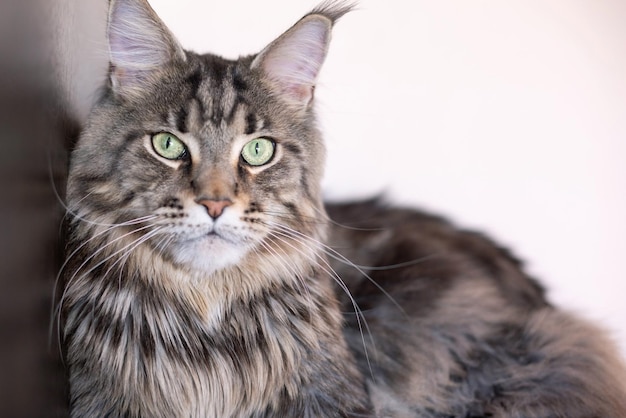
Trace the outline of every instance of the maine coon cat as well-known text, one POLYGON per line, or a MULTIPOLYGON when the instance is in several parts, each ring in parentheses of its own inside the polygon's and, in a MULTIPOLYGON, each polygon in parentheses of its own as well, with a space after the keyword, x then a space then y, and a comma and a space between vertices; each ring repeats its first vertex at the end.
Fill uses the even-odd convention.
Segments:
POLYGON ((112 0, 109 18, 110 77, 72 154, 67 196, 70 215, 66 283, 61 302, 73 417, 611 417, 626 416, 626 373, 609 340, 592 326, 555 309, 545 299, 541 286, 525 274, 514 257, 481 235, 457 229, 445 220, 412 210, 388 207, 377 200, 348 204, 324 205, 320 194, 325 148, 314 119, 314 85, 329 46, 332 25, 351 8, 341 3, 320 5, 256 55, 233 60, 185 51, 144 0, 112 0))

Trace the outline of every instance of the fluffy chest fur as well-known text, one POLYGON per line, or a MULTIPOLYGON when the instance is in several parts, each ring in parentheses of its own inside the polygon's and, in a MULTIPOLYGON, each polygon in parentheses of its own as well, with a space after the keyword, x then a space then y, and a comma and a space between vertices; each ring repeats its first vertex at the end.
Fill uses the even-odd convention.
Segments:
MULTIPOLYGON (((123 410, 130 416, 170 417, 175 416, 236 416, 273 415, 302 399, 301 407, 316 397, 311 385, 322 376, 329 382, 336 381, 346 368, 340 350, 333 349, 342 338, 338 333, 340 319, 335 310, 328 308, 336 303, 334 296, 318 284, 326 280, 318 272, 311 271, 298 282, 283 278, 278 284, 244 295, 237 291, 231 300, 224 296, 211 302, 211 286, 178 282, 176 277, 143 277, 141 272, 126 278, 123 286, 116 280, 104 280, 96 274, 81 277, 65 296, 67 305, 72 307, 67 313, 65 333, 70 342, 68 361, 76 366, 72 373, 74 403, 73 409, 76 416, 96 416, 123 410), (105 398, 94 400, 89 394, 95 391, 108 393, 105 398), (155 286, 155 282, 170 283, 172 287, 155 286)), ((155 271, 182 274, 171 266, 157 265, 155 271)), ((246 281, 233 272, 222 280, 246 281)), ((342 385, 351 385, 347 379, 342 385)))

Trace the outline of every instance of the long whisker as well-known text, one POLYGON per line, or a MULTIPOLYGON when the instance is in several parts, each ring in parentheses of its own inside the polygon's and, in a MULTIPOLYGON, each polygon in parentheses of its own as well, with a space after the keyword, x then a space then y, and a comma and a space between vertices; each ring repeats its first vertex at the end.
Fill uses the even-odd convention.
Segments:
MULTIPOLYGON (((112 223, 98 222, 91 220, 79 215, 63 202, 59 199, 62 205, 66 211, 64 219, 69 215, 70 215, 75 219, 86 223, 91 225, 102 226, 115 226, 120 224, 118 223, 112 223)), ((81 202, 89 197, 94 192, 89 192, 73 205, 78 206, 81 202)), ((147 215, 150 216, 158 216, 156 215, 147 215)), ((57 196, 58 198, 58 193, 57 196)))
MULTIPOLYGON (((439 254, 432 254, 423 257, 404 262, 389 265, 379 266, 373 266, 361 265, 353 263, 350 266, 365 270, 376 271, 385 271, 392 270, 415 265, 419 264, 439 256, 439 254)), ((338 261, 343 262, 343 260, 335 258, 338 261)))
MULTIPOLYGON (((135 229, 120 236, 112 240, 101 247, 84 260, 82 263, 68 280, 66 284, 66 290, 70 283, 74 281, 79 272, 83 269, 83 267, 108 247, 123 239, 128 236, 140 231, 153 227, 155 226, 151 224, 135 229)), ((100 266, 109 259, 117 254, 121 251, 126 247, 122 249, 117 251, 108 257, 96 264, 91 270, 100 266)))
POLYGON ((51 343, 54 324, 56 316, 55 310, 57 291, 60 279, 67 265, 74 256, 84 247, 97 238, 108 233, 115 228, 140 224, 158 218, 158 215, 150 215, 137 218, 124 222, 110 226, 110 227, 99 232, 82 243, 67 256, 64 262, 61 266, 55 278, 52 297, 51 315, 50 316, 49 343, 51 343))
MULTIPOLYGON (((112 240, 101 247, 84 260, 81 264, 67 281, 64 291, 60 298, 56 311, 55 318, 56 316, 59 326, 58 331, 60 334, 60 317, 63 305, 67 292, 70 283, 74 281, 76 277, 83 268, 100 253, 110 246, 130 235, 146 229, 156 227, 152 224, 150 224, 133 230, 122 235, 112 240)), ((145 237, 159 231, 159 228, 133 241, 114 253, 110 255, 93 266, 85 273, 81 276, 84 276, 106 262, 113 257, 122 252, 135 243, 145 237)))
MULTIPOLYGON (((99 264, 105 262, 120 252, 124 252, 107 270, 103 275, 105 278, 113 268, 118 264, 123 265, 132 253, 132 251, 140 245, 152 238, 156 235, 164 228, 159 227, 149 232, 145 235, 136 240, 132 243, 126 246, 122 249, 103 260, 99 264)), ((88 275, 94 269, 98 267, 98 265, 83 274, 88 275)))
POLYGON ((331 218, 326 214, 317 209, 318 216, 295 215, 291 213, 278 211, 264 210, 264 213, 280 219, 296 221, 300 223, 311 224, 319 224, 324 225, 329 223, 343 229, 358 231, 375 232, 384 231, 386 228, 378 227, 374 228, 374 227, 369 228, 361 227, 355 227, 339 223, 331 218))
MULTIPOLYGON (((378 271, 392 270, 394 269, 406 267, 418 264, 437 256, 437 254, 432 254, 427 256, 395 264, 382 266, 375 266, 361 265, 350 262, 350 267, 357 267, 365 270, 378 271)), ((329 222, 340 227, 353 230, 364 231, 381 231, 385 228, 360 228, 343 225, 333 221, 327 215, 323 221, 315 217, 303 217, 311 220, 306 222, 309 223, 325 224, 329 222)), ((300 221, 301 217, 297 217, 289 213, 279 212, 263 211, 267 214, 282 219, 296 220, 300 221)), ((333 257, 338 261, 345 263, 344 260, 333 257)))
POLYGON ((268 210, 264 210, 263 213, 270 216, 281 219, 286 220, 296 221, 300 223, 324 225, 328 222, 324 219, 320 219, 316 216, 296 215, 289 213, 285 212, 268 210))
POLYGON ((270 234, 306 257, 312 262, 319 266, 322 270, 332 277, 349 298, 354 308, 358 327, 361 337, 364 350, 364 354, 373 380, 376 380, 373 371, 362 326, 365 326, 371 341, 373 347, 376 353, 376 348, 370 328, 364 315, 346 284, 328 262, 323 258, 318 256, 319 259, 325 263, 326 267, 322 265, 303 251, 281 237, 288 238, 305 245, 307 243, 293 235, 289 235, 279 231, 269 231, 270 234))
POLYGON ((157 255, 163 255, 165 250, 174 239, 174 236, 173 236, 169 234, 163 237, 163 239, 161 239, 159 243, 158 243, 154 246, 154 250, 157 255))
POLYGON ((344 229, 358 231, 365 231, 369 232, 384 231, 385 227, 355 227, 340 223, 329 217, 327 213, 317 208, 313 208, 317 214, 316 216, 308 216, 300 214, 296 216, 292 213, 281 211, 264 210, 264 213, 279 218, 289 220, 296 220, 300 222, 316 224, 331 224, 344 229))
MULTIPOLYGON (((269 252, 273 254, 277 257, 279 261, 286 269, 291 271, 294 276, 298 279, 299 284, 305 293, 306 291, 309 301, 313 300, 308 287, 298 271, 288 262, 286 258, 287 254, 285 250, 281 248, 283 253, 284 254, 280 254, 277 249, 281 247, 276 245, 274 246, 270 245, 264 241, 261 241, 261 245, 269 252)), ((273 237, 271 235, 267 237, 271 244, 277 244, 273 237)))
POLYGON ((331 224, 344 229, 358 231, 383 231, 386 229, 382 227, 355 227, 343 224, 336 221, 329 217, 327 213, 315 207, 313 208, 323 220, 331 224))
MULTIPOLYGON (((69 206, 65 203, 59 198, 59 200, 64 209, 65 209, 64 220, 68 218, 68 214, 75 218, 80 220, 81 218, 75 212, 71 210, 69 206)), ((81 203, 86 199, 90 197, 93 193, 93 191, 87 193, 80 199, 75 203, 75 206, 80 206, 81 203)), ((58 193, 57 196, 58 198, 58 193)))
POLYGON ((314 263, 318 266, 325 272, 338 281, 339 286, 343 289, 350 298, 355 308, 358 312, 362 312, 353 298, 349 289, 338 274, 326 260, 318 256, 319 259, 325 263, 326 267, 322 265, 317 261, 303 251, 287 241, 285 238, 291 239, 304 245, 307 243, 302 240, 299 240, 298 237, 292 236, 279 231, 270 231, 269 234, 303 255, 310 261, 314 263))
POLYGON ((108 228, 101 231, 95 234, 87 240, 83 242, 67 257, 65 261, 60 268, 56 278, 57 283, 64 269, 68 263, 81 249, 92 241, 103 235, 108 233, 115 228, 135 225, 150 221, 159 217, 156 215, 151 215, 133 219, 128 221, 112 225, 108 228))
MULTIPOLYGON (((160 227, 134 240, 106 258, 95 265, 87 271, 83 273, 81 277, 85 277, 92 271, 113 257, 120 253, 124 253, 113 265, 112 267, 123 259, 126 259, 129 254, 138 246, 145 242, 151 238, 159 232, 160 232, 160 227)), ((67 291, 67 285, 66 289, 63 294, 59 303, 58 311, 58 315, 60 316, 67 291)), ((109 268, 104 276, 108 275, 112 268, 109 268)), ((58 330, 59 336, 59 342, 60 340, 60 335, 61 331, 59 326, 58 330)), ((79 270, 77 270, 72 279, 72 282, 74 277, 79 270)), ((59 317, 58 322, 60 325, 60 319, 59 317)))
POLYGON ((310 240, 320 246, 327 255, 336 260, 344 263, 349 266, 355 268, 360 273, 378 289, 408 318, 408 315, 404 309, 390 294, 359 266, 350 261, 349 259, 331 247, 317 240, 291 228, 285 226, 274 222, 269 222, 270 226, 274 226, 289 234, 293 234, 299 236, 304 239, 310 240))

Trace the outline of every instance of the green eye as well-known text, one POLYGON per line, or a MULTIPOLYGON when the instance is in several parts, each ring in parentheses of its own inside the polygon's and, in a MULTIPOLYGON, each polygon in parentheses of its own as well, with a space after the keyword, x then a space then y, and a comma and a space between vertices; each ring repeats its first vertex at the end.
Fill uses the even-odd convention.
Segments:
POLYGON ((186 147, 183 142, 174 135, 166 132, 161 132, 152 136, 152 144, 155 152, 166 159, 175 160, 183 158, 187 151, 186 147))
POLYGON ((268 163, 273 157, 275 149, 275 142, 266 138, 257 138, 247 143, 242 150, 241 155, 245 162, 252 166, 260 166, 268 163))

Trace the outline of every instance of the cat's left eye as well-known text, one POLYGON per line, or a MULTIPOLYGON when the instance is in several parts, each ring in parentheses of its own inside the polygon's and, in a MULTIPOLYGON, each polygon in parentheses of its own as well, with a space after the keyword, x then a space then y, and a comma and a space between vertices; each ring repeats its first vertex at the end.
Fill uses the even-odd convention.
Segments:
POLYGON ((251 166, 260 166, 266 164, 271 161, 275 151, 275 142, 267 138, 257 138, 245 144, 242 150, 241 155, 244 161, 251 166))
POLYGON ((183 142, 173 134, 166 132, 161 132, 152 136, 152 143, 154 151, 161 156, 167 159, 174 160, 182 159, 187 154, 187 148, 183 142))

